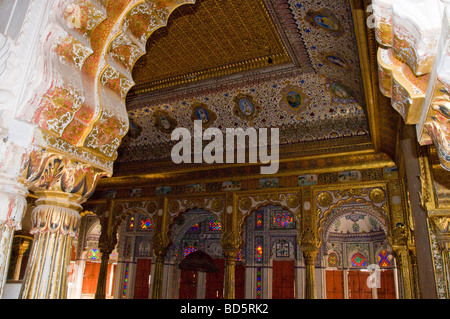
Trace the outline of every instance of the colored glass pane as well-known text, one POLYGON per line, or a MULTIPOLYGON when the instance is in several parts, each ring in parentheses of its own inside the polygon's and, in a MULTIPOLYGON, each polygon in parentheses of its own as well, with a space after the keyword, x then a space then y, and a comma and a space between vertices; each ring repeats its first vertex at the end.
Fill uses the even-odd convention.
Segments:
POLYGON ((149 217, 145 218, 142 218, 141 221, 141 226, 140 224, 141 229, 153 229, 153 223, 152 225, 151 221, 149 217))
POLYGON ((189 246, 185 248, 183 257, 185 257, 189 255, 191 253, 196 251, 197 250, 196 248, 192 246, 189 246))
POLYGON ((91 249, 88 253, 88 259, 93 260, 98 260, 99 258, 99 253, 98 249, 91 249))
POLYGON ((117 252, 115 251, 113 251, 110 256, 110 260, 117 260, 117 252))
POLYGON ((134 222, 135 218, 133 217, 131 217, 130 220, 129 229, 132 230, 133 230, 134 226, 134 222))
POLYGON ((239 250, 238 256, 237 256, 236 260, 238 261, 242 261, 242 250, 239 250))
POLYGON ((261 299, 262 297, 262 269, 263 268, 259 267, 257 269, 256 287, 256 299, 261 299))
POLYGON ((293 216, 292 214, 291 214, 287 211, 275 211, 271 213, 272 221, 272 228, 279 229, 288 228, 286 229, 291 229, 295 227, 293 216))
POLYGON ((356 267, 366 266, 366 259, 364 255, 358 252, 352 256, 351 261, 353 266, 356 267))
POLYGON ((388 251, 384 250, 378 254, 377 260, 378 258, 378 263, 380 267, 389 267, 391 264, 389 253, 388 251))
POLYGON ((256 259, 259 263, 260 262, 262 261, 262 257, 263 249, 261 245, 259 245, 258 247, 257 245, 256 252, 256 259))
POLYGON ((217 221, 209 221, 209 230, 212 231, 220 231, 221 229, 221 223, 217 221))
POLYGON ((125 274, 124 278, 123 295, 121 296, 126 297, 127 290, 128 286, 128 279, 129 267, 129 263, 126 263, 125 274))
POLYGON ((338 263, 338 258, 336 253, 333 252, 329 254, 328 261, 328 266, 331 267, 336 267, 338 263))
POLYGON ((262 229, 263 227, 263 216, 262 212, 258 211, 256 214, 256 226, 255 224, 256 229, 262 229))
POLYGON ((200 227, 199 223, 197 223, 193 225, 189 228, 188 232, 193 233, 198 233, 200 229, 200 227))

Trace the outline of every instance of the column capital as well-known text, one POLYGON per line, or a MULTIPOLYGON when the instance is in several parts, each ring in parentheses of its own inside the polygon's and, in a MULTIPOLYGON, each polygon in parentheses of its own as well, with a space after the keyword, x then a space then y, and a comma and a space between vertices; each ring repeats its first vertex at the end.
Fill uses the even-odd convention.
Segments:
POLYGON ((314 265, 315 263, 316 258, 318 253, 318 249, 307 251, 309 250, 303 250, 302 248, 302 250, 306 265, 314 265))
POLYGON ((393 229, 391 230, 390 235, 388 239, 391 243, 392 248, 393 247, 402 246, 406 246, 408 242, 408 233, 406 227, 401 223, 397 223, 393 229))
POLYGON ((317 251, 319 246, 319 241, 315 233, 312 229, 308 228, 305 228, 301 234, 299 240, 299 245, 302 249, 302 251, 317 251))
POLYGON ((222 248, 223 251, 225 255, 229 254, 230 255, 237 255, 239 252, 241 244, 240 238, 239 234, 235 231, 233 230, 225 229, 222 234, 221 240, 220 240, 222 248))
POLYGON ((442 251, 450 251, 450 215, 447 210, 445 215, 434 215, 429 217, 430 223, 434 231, 439 247, 442 251))
POLYGON ((152 239, 152 243, 153 253, 155 254, 156 258, 164 258, 166 255, 170 244, 168 240, 167 236, 163 236, 163 235, 160 231, 155 233, 152 239))
POLYGON ((104 176, 108 176, 106 172, 69 156, 43 149, 38 150, 34 149, 30 153, 24 164, 22 172, 22 177, 25 181, 26 185, 39 197, 36 201, 36 205, 43 204, 55 205, 75 209, 79 211, 82 209, 81 204, 92 195, 99 179, 104 176))

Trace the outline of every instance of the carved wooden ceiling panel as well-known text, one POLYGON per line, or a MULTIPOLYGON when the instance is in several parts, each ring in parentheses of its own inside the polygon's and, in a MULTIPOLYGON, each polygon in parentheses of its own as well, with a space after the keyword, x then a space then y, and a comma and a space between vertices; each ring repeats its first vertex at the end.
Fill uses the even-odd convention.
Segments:
POLYGON ((202 79, 267 66, 269 56, 275 64, 285 62, 290 60, 273 23, 261 0, 198 0, 195 4, 182 6, 174 11, 169 19, 168 25, 157 30, 147 42, 146 54, 138 60, 133 71, 133 78, 136 83, 134 92, 146 92, 173 85, 187 83, 202 79))

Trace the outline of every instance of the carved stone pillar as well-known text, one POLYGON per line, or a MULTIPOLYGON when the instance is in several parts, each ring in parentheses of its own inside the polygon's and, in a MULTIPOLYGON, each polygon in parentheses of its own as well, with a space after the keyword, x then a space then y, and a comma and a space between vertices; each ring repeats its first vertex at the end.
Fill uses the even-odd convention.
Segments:
MULTIPOLYGON (((102 232, 99 241, 98 247, 101 254, 101 263, 97 285, 95 296, 95 299, 105 299, 106 297, 107 276, 109 259, 111 254, 114 249, 117 242, 117 229, 118 225, 110 227, 104 227, 104 223, 100 223, 102 224, 102 232)), ((110 212, 107 217, 114 216, 110 212)), ((113 219, 107 218, 108 222, 113 219)), ((109 225, 109 223, 106 224, 109 225)))
POLYGON ((449 261, 450 253, 450 210, 440 210, 434 214, 429 217, 430 223, 430 231, 434 234, 438 249, 435 250, 435 259, 442 260, 441 264, 442 268, 440 272, 434 271, 438 273, 435 277, 442 278, 440 282, 444 283, 447 288, 446 294, 449 295, 450 289, 450 276, 448 275, 450 272, 450 259, 449 261), (439 276, 439 272, 441 274, 448 274, 445 276, 439 276))
POLYGON ((72 239, 78 235, 80 219, 81 204, 92 194, 99 178, 107 174, 102 171, 62 155, 42 150, 32 152, 25 166, 24 175, 31 189, 38 198, 35 202, 36 206, 32 213, 32 229, 30 233, 34 235, 33 245, 20 295, 21 299, 59 299, 66 298, 68 273, 72 244, 72 239))
POLYGON ((227 214, 224 214, 223 221, 223 231, 221 241, 222 250, 225 256, 225 271, 224 294, 224 299, 235 299, 235 271, 236 261, 241 245, 241 239, 239 234, 238 217, 239 210, 238 205, 238 197, 234 195, 232 198, 228 197, 227 214), (228 205, 232 203, 232 206, 228 205))
POLYGON ((414 291, 415 285, 413 274, 412 261, 411 263, 410 251, 407 244, 407 235, 406 230, 404 225, 399 225, 392 230, 390 239, 393 253, 399 266, 400 271, 403 285, 404 297, 406 299, 414 299, 415 295, 414 291))
POLYGON ((316 299, 315 276, 315 261, 317 256, 318 250, 318 241, 313 231, 309 229, 305 229, 301 236, 300 245, 304 258, 305 262, 305 299, 316 299))
POLYGON ((236 261, 239 251, 239 246, 234 245, 234 246, 231 245, 223 247, 223 252, 225 256, 225 272, 224 295, 224 299, 235 299, 235 271, 236 261))
POLYGON ((112 252, 114 250, 107 247, 102 247, 99 243, 99 249, 102 255, 101 256, 101 262, 99 274, 96 291, 95 295, 95 299, 105 299, 106 297, 107 272, 108 264, 110 255, 112 252))
POLYGON ((24 253, 25 253, 29 246, 29 241, 24 241, 19 247, 18 255, 15 267, 13 279, 15 280, 19 280, 20 276, 21 267, 24 253))
POLYGON ((315 278, 315 261, 317 256, 318 250, 311 247, 301 247, 305 261, 305 299, 316 299, 315 278))
POLYGON ((111 199, 107 199, 107 208, 105 212, 97 212, 97 215, 100 220, 101 230, 101 234, 99 240, 98 247, 101 254, 101 263, 97 285, 95 296, 95 299, 106 299, 107 274, 108 264, 110 256, 115 247, 117 243, 117 231, 119 226, 122 221, 122 216, 114 214, 114 203, 111 199))
POLYGON ((6 280, 12 245, 13 236, 15 230, 20 230, 22 217, 26 209, 26 196, 27 192, 26 188, 17 183, 15 184, 9 183, 0 184, 0 300, 2 297, 6 280))
POLYGON ((20 175, 24 156, 26 156, 28 149, 23 144, 26 144, 25 133, 28 131, 16 121, 11 119, 5 120, 4 116, 6 112, 0 115, 0 299, 2 298, 7 275, 7 268, 8 268, 13 236, 15 230, 20 230, 22 218, 26 210, 27 204, 26 198, 28 194, 28 190, 20 175), (21 144, 17 143, 18 135, 23 139, 21 144), (17 134, 17 130, 24 134, 17 134))
POLYGON ((164 262, 170 243, 168 235, 168 231, 169 205, 169 199, 166 197, 164 197, 163 204, 163 210, 162 215, 156 221, 155 233, 152 239, 152 246, 153 252, 155 256, 155 266, 153 286, 152 295, 152 299, 162 299, 163 274, 164 266, 164 262))
POLYGON ((164 261, 167 253, 168 245, 167 241, 165 240, 163 235, 159 232, 154 235, 152 243, 153 248, 153 252, 155 256, 155 263, 154 278, 152 294, 152 299, 161 299, 162 297, 163 274, 164 266, 164 261))
POLYGON ((78 213, 81 207, 75 203, 71 203, 61 194, 49 193, 51 194, 39 193, 39 197, 36 201, 36 207, 32 213, 32 229, 31 233, 35 235, 32 250, 26 272, 20 295, 22 299, 57 299, 66 298, 67 289, 68 269, 70 261, 70 256, 72 244, 72 240, 77 234, 80 218, 78 213))

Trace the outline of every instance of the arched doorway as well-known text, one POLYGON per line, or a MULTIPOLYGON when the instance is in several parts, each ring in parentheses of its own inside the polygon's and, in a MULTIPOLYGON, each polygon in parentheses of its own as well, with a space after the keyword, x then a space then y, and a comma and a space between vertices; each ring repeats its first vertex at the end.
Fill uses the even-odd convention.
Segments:
POLYGON ((249 298, 260 299, 266 298, 279 299, 291 299, 298 298, 299 294, 299 285, 301 262, 299 257, 301 254, 297 242, 297 238, 298 232, 295 214, 287 208, 280 205, 267 203, 254 209, 249 215, 246 221, 245 231, 245 235, 247 263, 249 282, 247 286, 247 294, 249 298))
MULTIPOLYGON (((98 280, 100 272, 101 258, 101 253, 98 247, 98 243, 101 232, 100 220, 94 215, 84 215, 83 228, 84 236, 82 236, 77 246, 81 248, 77 255, 76 251, 73 248, 70 266, 69 287, 68 298, 81 299, 91 299, 95 298, 98 280)), ((110 256, 107 270, 106 291, 106 298, 110 299, 113 298, 117 271, 117 250, 115 249, 110 256)))
POLYGON ((174 266, 171 278, 171 287, 175 293, 167 298, 192 299, 222 299, 224 286, 225 274, 225 262, 220 241, 222 234, 222 226, 217 216, 206 210, 199 208, 195 208, 182 213, 175 220, 171 233, 174 234, 172 240, 173 244, 169 250, 167 257, 167 262, 174 266), (217 272, 204 271, 206 269, 187 269, 178 267, 192 254, 197 254, 201 252, 206 256, 217 266, 217 272))
POLYGON ((151 296, 151 291, 153 282, 152 278, 154 270, 153 264, 154 257, 152 249, 152 241, 155 227, 152 217, 144 210, 136 208, 132 208, 125 213, 128 215, 125 220, 121 225, 118 233, 119 239, 117 247, 118 253, 118 262, 121 275, 118 283, 121 287, 117 291, 118 298, 133 299, 149 299, 151 296))
POLYGON ((205 286, 206 286, 204 299, 223 299, 224 275, 224 259, 214 259, 206 253, 201 250, 198 250, 188 253, 178 266, 181 270, 179 299, 195 299, 197 292, 197 286, 198 273, 202 272, 206 274, 205 286))
POLYGON ((387 229, 384 217, 369 205, 351 204, 337 207, 334 214, 328 216, 323 228, 322 260, 325 270, 325 298, 330 299, 398 299, 397 276, 396 264, 387 237, 387 229))

